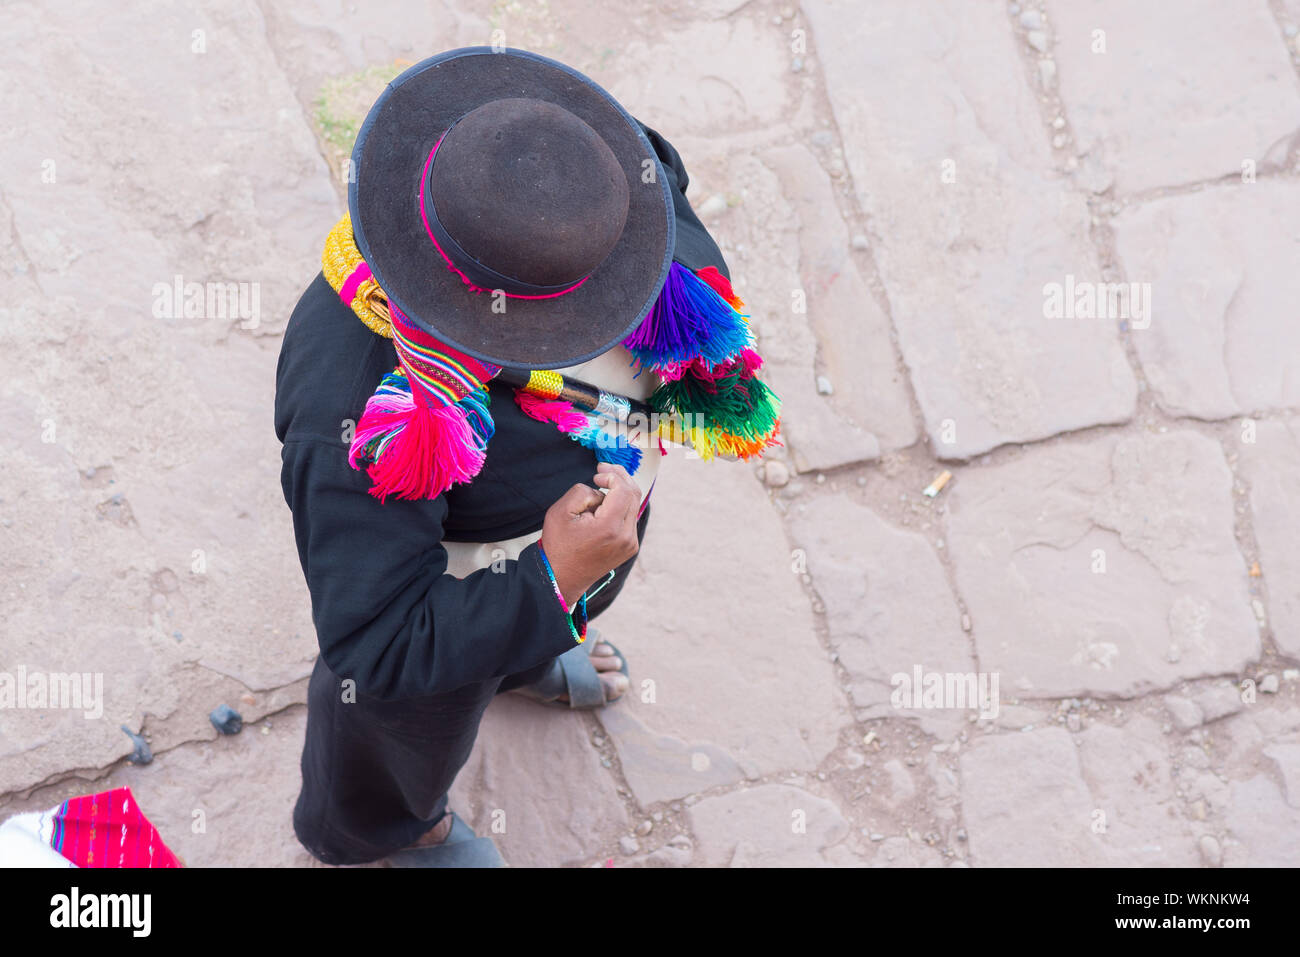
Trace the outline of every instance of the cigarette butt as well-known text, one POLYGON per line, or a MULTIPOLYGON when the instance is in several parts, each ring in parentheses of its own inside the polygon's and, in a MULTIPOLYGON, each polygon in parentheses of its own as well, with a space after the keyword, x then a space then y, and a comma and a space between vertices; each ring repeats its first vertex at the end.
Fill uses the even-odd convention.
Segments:
POLYGON ((952 473, 947 470, 943 470, 931 483, 923 492, 926 497, 934 498, 948 483, 952 477, 952 473))
POLYGON ((1252 577, 1260 577, 1261 573, 1260 565, 1258 561, 1254 561, 1250 567, 1249 574, 1252 577))

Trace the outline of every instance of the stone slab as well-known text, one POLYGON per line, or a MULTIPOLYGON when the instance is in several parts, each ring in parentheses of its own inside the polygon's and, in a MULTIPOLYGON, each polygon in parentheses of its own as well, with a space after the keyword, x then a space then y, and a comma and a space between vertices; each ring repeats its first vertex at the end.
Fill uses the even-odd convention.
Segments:
POLYGON ((1240 173, 1245 159, 1261 163, 1279 141, 1300 129, 1300 89, 1281 36, 1267 4, 1224 4, 1211 0, 1184 0, 1174 13, 1120 0, 1048 0, 1047 7, 1056 41, 1053 53, 1059 66, 1060 90, 1080 153, 1098 155, 1124 193, 1240 173))
POLYGON ((1245 566, 1234 537, 1230 474, 1218 443, 1187 429, 1163 434, 1111 435, 1036 448, 994 466, 965 470, 954 479, 949 500, 949 541, 958 590, 970 611, 979 660, 984 670, 1000 672, 1003 695, 1058 696, 1090 694, 1130 696, 1168 687, 1183 679, 1237 672, 1260 654, 1260 635, 1251 611, 1245 566))

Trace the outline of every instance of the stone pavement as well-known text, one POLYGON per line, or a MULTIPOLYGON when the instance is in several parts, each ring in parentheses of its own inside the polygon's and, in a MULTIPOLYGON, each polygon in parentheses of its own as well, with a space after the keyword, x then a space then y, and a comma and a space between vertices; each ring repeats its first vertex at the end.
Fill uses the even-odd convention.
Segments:
POLYGON ((400 66, 443 48, 500 41, 558 57, 589 73, 682 150, 696 207, 721 242, 787 408, 787 444, 758 465, 667 458, 642 558, 623 598, 599 623, 629 655, 634 683, 629 699, 595 717, 495 702, 453 802, 518 865, 713 866, 1283 865, 1300 863, 1300 472, 1300 81, 1300 0, 1000 3, 993 0, 781 0, 293 2, 179 0, 104 19, 97 3, 6 4, 0 199, 0 399, 8 459, 0 474, 0 672, 102 672, 103 715, 34 708, 0 712, 0 814, 50 806, 70 795, 130 783, 145 811, 190 865, 310 864, 289 830, 314 637, 279 478, 270 408, 279 335, 343 204, 339 171, 358 115, 400 66), (952 696, 897 701, 895 675, 996 679, 998 708, 957 707, 952 696), (187 312, 158 286, 246 282, 255 310, 187 312), (205 717, 221 701, 245 714, 243 734, 219 739, 205 717), (151 740, 154 763, 131 767, 123 724, 151 740), (933 499, 921 491, 945 467, 954 477, 933 499))

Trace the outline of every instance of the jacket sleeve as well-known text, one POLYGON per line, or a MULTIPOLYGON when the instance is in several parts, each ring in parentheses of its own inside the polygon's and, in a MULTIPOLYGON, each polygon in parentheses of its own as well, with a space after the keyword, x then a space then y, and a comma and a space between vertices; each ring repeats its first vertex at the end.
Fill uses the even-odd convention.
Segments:
POLYGON ((477 681, 522 672, 560 654, 576 644, 575 623, 560 602, 537 544, 529 545, 516 561, 477 571, 462 580, 446 574, 447 554, 442 542, 446 500, 411 502, 391 499, 384 505, 368 494, 369 477, 347 465, 345 446, 315 438, 289 439, 283 447, 282 485, 293 516, 296 540, 311 599, 313 618, 324 663, 339 677, 354 679, 359 693, 386 700, 438 694, 477 681))

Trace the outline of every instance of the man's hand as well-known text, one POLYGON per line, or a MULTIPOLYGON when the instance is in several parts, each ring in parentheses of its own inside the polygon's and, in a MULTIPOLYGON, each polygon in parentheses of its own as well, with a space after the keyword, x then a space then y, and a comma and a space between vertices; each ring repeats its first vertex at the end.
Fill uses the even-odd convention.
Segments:
POLYGON ((637 553, 639 547, 636 524, 641 495, 639 488, 622 466, 599 462, 593 481, 602 492, 587 485, 577 484, 549 508, 544 519, 542 541, 558 586, 566 602, 572 607, 589 586, 637 553))

